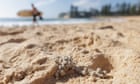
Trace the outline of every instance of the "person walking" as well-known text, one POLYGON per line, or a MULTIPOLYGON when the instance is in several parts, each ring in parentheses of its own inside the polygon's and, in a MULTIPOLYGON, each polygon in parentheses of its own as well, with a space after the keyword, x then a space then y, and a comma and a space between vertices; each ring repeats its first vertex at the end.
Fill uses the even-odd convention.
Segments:
POLYGON ((37 18, 39 15, 40 20, 43 20, 41 12, 39 12, 37 8, 36 8, 34 4, 30 5, 32 6, 33 20, 33 22, 36 23, 37 22, 37 18))

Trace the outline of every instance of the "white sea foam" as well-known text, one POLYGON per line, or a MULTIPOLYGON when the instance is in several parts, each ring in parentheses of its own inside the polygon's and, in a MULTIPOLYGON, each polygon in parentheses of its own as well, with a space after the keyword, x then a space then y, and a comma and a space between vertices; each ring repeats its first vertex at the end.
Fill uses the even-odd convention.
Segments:
MULTIPOLYGON (((111 21, 120 22, 125 20, 113 18, 111 19, 46 19, 42 21, 38 21, 39 26, 40 25, 51 24, 72 24, 87 23, 102 22, 103 21, 111 21)), ((24 20, 20 19, 12 19, 14 20, 10 19, 5 19, 7 20, 3 19, 0 19, 0 26, 16 26, 16 25, 20 26, 27 25, 33 25, 32 19, 22 19, 24 20)))

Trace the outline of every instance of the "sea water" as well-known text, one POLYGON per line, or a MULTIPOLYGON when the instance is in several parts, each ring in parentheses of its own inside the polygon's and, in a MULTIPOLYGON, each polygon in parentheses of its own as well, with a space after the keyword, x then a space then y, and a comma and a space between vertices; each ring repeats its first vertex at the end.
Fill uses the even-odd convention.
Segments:
MULTIPOLYGON (((40 25, 47 24, 72 24, 87 23, 92 23, 100 21, 102 21, 115 20, 113 18, 111 19, 104 19, 90 18, 77 18, 73 19, 44 19, 40 21, 39 19, 37 23, 40 25)), ((0 18, 0 26, 11 26, 16 25, 20 26, 29 25, 33 25, 32 18, 0 18)), ((117 21, 121 21, 123 20, 115 19, 117 21)))

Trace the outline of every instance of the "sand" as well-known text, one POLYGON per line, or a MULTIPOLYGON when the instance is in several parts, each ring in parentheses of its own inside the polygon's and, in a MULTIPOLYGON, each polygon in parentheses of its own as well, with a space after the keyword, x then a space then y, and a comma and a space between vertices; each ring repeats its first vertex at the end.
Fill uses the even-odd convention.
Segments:
POLYGON ((86 24, 53 25, 31 26, 14 26, 10 28, 0 28, 0 84, 140 84, 140 23, 140 17, 125 17, 125 21, 119 22, 106 21, 86 24))

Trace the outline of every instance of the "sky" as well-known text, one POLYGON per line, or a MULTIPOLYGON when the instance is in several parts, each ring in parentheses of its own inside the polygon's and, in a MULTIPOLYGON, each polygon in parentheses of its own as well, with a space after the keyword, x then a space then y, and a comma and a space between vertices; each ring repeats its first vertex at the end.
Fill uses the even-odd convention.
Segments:
POLYGON ((14 18, 19 16, 16 15, 18 11, 25 9, 31 9, 31 3, 34 3, 37 8, 41 11, 43 12, 45 18, 54 18, 58 17, 58 13, 59 14, 62 12, 68 12, 70 9, 70 7, 72 4, 79 7, 81 10, 85 10, 92 7, 93 8, 95 8, 100 9, 102 5, 106 4, 110 4, 115 5, 117 3, 127 2, 130 3, 136 3, 140 0, 0 0, 0 18, 14 18))

